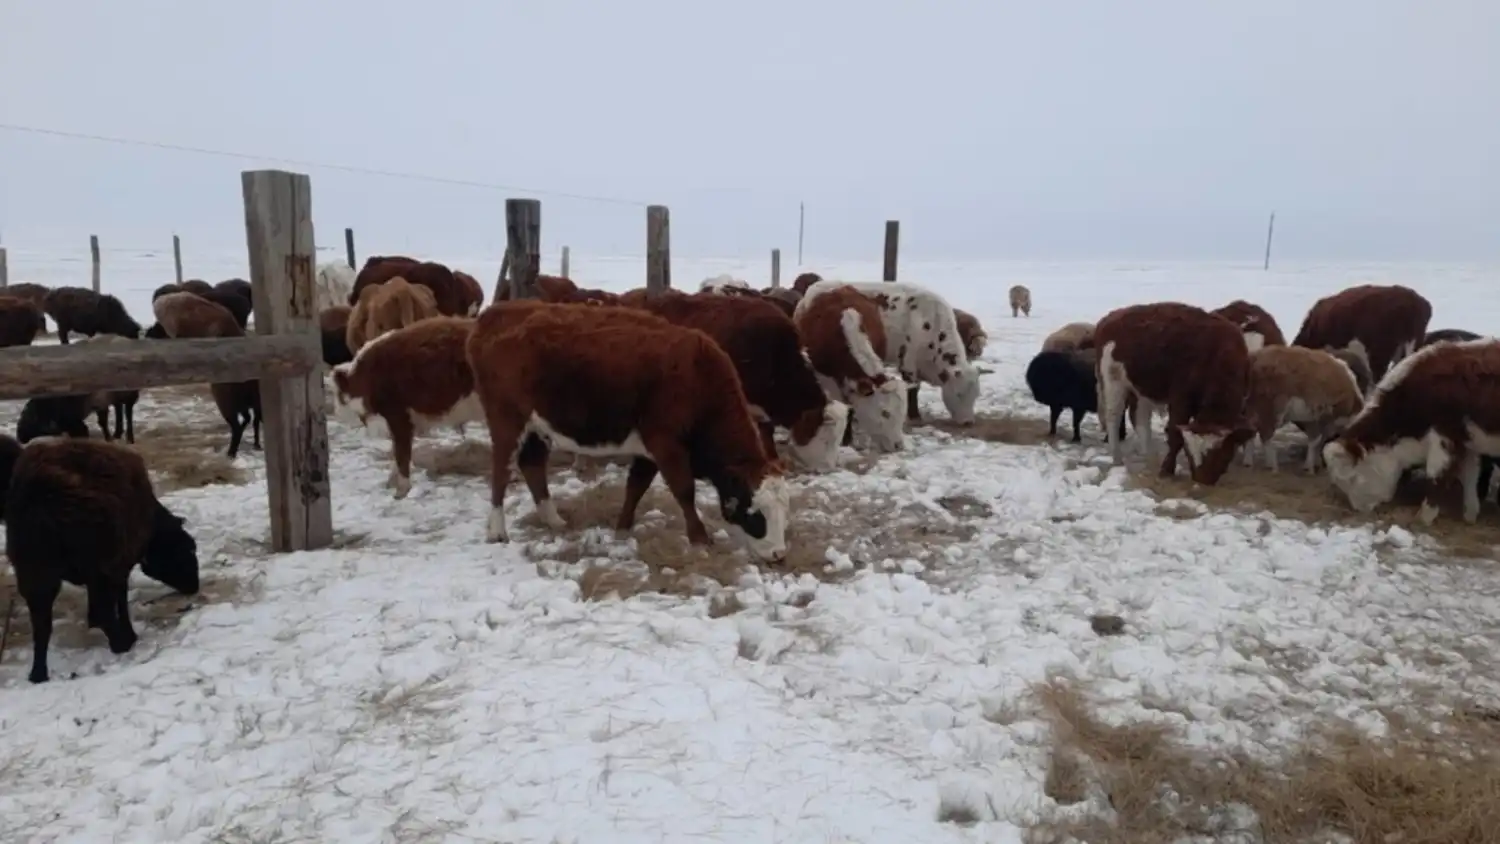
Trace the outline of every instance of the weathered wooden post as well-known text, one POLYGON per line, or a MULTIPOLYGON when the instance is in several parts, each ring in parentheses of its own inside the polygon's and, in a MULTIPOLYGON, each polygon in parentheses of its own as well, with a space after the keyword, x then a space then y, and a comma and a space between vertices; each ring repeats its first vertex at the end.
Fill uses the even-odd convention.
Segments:
POLYGON ((497 279, 495 290, 492 301, 498 301, 511 297, 510 290, 510 278, 511 256, 509 242, 507 242, 507 247, 503 256, 497 279))
POLYGON ((540 266, 540 228, 541 206, 539 199, 506 199, 507 255, 510 261, 512 299, 538 299, 536 282, 540 266))
POLYGON ((771 251, 771 288, 780 288, 781 253, 779 248, 773 248, 771 251))
POLYGON ((562 248, 561 256, 560 275, 564 278, 571 278, 570 273, 570 248, 565 245, 562 248))
MULTIPOLYGON (((328 438, 322 365, 304 374, 278 379, 264 378, 259 381, 266 432, 264 446, 270 504, 271 546, 277 552, 326 548, 332 541, 328 438)), ((241 172, 251 279, 256 309, 255 330, 258 335, 293 335, 317 342, 318 326, 314 303, 315 254, 309 177, 276 169, 241 172)))
POLYGON ((344 230, 344 239, 346 251, 346 260, 349 266, 353 269, 359 269, 358 265, 355 263, 356 259, 354 240, 354 233, 352 228, 346 227, 344 230))
POLYGON ((899 247, 899 220, 887 220, 885 226, 884 254, 882 280, 886 282, 893 282, 897 280, 898 251, 899 247))
POLYGON ((0 289, 8 288, 8 259, 6 247, 0 247, 0 289))
POLYGON ((91 280, 91 286, 93 291, 97 293, 100 291, 101 283, 101 274, 100 251, 99 243, 97 235, 90 235, 90 246, 92 263, 91 280))
POLYGON ((173 242, 173 248, 176 283, 180 285, 183 280, 183 268, 181 252, 180 239, 178 235, 174 234, 172 238, 173 242))
POLYGON ((653 205, 647 208, 647 296, 656 296, 671 288, 669 213, 667 206, 653 205))

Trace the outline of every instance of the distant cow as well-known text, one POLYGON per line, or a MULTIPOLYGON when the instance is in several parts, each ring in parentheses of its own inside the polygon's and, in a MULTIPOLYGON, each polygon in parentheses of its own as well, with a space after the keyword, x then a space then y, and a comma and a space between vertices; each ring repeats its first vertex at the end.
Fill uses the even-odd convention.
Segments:
POLYGON ((395 277, 377 286, 368 287, 363 290, 349 318, 346 339, 351 352, 356 353, 368 342, 386 332, 410 325, 422 319, 440 315, 430 288, 409 283, 403 278, 395 277))
POLYGON ((44 309, 57 325, 59 342, 68 345, 70 333, 76 333, 91 336, 101 333, 110 333, 135 339, 141 336, 141 327, 128 313, 119 299, 109 294, 100 294, 88 289, 76 287, 59 287, 50 291, 44 299, 44 309))
POLYGON ((763 448, 732 361, 708 335, 634 309, 518 301, 495 305, 480 314, 466 349, 492 440, 491 508, 485 536, 493 543, 510 540, 503 504, 513 457, 544 523, 555 529, 565 525, 548 493, 546 473, 549 452, 555 449, 577 454, 633 457, 617 529, 630 530, 636 509, 659 470, 682 510, 690 543, 706 546, 711 541, 695 507, 695 478, 704 477, 717 489, 723 519, 743 533, 754 556, 773 562, 785 559, 790 494, 779 464, 763 448))
POLYGON ((438 313, 446 315, 463 316, 469 313, 469 292, 448 267, 434 262, 421 262, 405 256, 371 256, 356 277, 349 299, 349 304, 357 306, 360 295, 365 288, 384 284, 390 280, 399 277, 411 284, 425 287, 431 291, 438 313))
POLYGON ((1010 287, 1009 294, 1009 302, 1013 312, 1013 317, 1018 317, 1024 313, 1028 318, 1031 310, 1031 293, 1027 287, 1020 285, 1010 287))
POLYGON ((904 423, 905 383, 888 373, 884 363, 887 341, 879 309, 870 299, 849 286, 842 286, 799 303, 794 313, 794 320, 812 366, 827 394, 848 403, 852 409, 852 419, 877 450, 894 451, 904 447, 904 423))
POLYGON ((1410 288, 1399 285, 1359 285, 1318 300, 1309 311, 1292 345, 1310 348, 1345 348, 1358 339, 1366 349, 1372 375, 1379 382, 1390 366, 1413 352, 1423 341, 1432 312, 1430 301, 1410 288))
POLYGON ((1228 319, 1239 327, 1244 335, 1248 350, 1252 352, 1266 346, 1286 346, 1285 338, 1273 316, 1258 305, 1242 300, 1235 300, 1225 306, 1210 312, 1228 319))

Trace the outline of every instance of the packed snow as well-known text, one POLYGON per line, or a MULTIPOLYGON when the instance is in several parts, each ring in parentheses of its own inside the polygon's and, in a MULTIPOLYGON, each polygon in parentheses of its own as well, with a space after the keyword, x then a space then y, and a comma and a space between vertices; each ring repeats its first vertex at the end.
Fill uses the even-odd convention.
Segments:
MULTIPOLYGON (((388 443, 330 420, 336 549, 270 556, 262 453, 242 452, 251 482, 171 492, 164 497, 197 534, 207 587, 229 597, 196 602, 172 625, 136 622, 142 638, 132 653, 114 657, 78 615, 60 614, 49 684, 26 683, 30 647, 10 647, 0 670, 0 841, 221 841, 786 842, 1019 842, 1022 827, 1051 801, 1042 792, 1047 727, 1017 707, 1031 685, 1061 670, 1093 683, 1117 718, 1175 718, 1195 741, 1275 749, 1314 714, 1339 714, 1380 730, 1382 709, 1411 707, 1428 691, 1493 702, 1500 693, 1500 582, 1488 561, 1449 561, 1435 542, 1392 525, 1316 525, 1234 510, 1171 518, 1110 463, 1091 416, 1083 444, 1004 445, 920 426, 904 452, 822 476, 795 479, 805 498, 838 507, 872 499, 966 531, 897 558, 852 533, 819 550, 843 580, 752 574, 738 586, 739 613, 710 613, 710 597, 643 594, 627 600, 583 600, 570 561, 547 560, 551 534, 528 519, 515 523, 516 543, 483 544, 488 488, 484 478, 414 474, 410 498, 391 499, 388 443), (1089 619, 1103 613, 1124 619, 1122 635, 1099 636, 1089 619), (941 806, 967 808, 972 825, 939 821, 941 806), (977 503, 955 514, 935 502, 960 498, 977 503)), ((1021 373, 1048 331, 1125 304, 1172 299, 1213 307, 1244 297, 1269 308, 1290 337, 1314 298, 1369 280, 1408 283, 1434 302, 1433 326, 1492 330, 1493 273, 1482 268, 1420 265, 1260 267, 909 262, 901 273, 981 317, 989 336, 979 414, 1046 415, 1028 396, 1021 373), (1032 317, 1012 319, 1005 293, 1016 282, 1032 289, 1032 317)), ((151 290, 172 273, 170 255, 112 264, 104 287, 145 319, 151 290)), ((87 285, 87 269, 10 249, 11 281, 87 285)), ((644 279, 640 259, 591 259, 574 251, 573 277, 620 291, 644 279)), ((767 269, 754 262, 677 260, 679 286, 724 273, 761 283, 767 269)), ((877 263, 811 264, 828 278, 878 279, 877 263)), ((599 527, 589 553, 629 559, 635 545, 599 527)), ((188 271, 214 281, 247 273, 240 256, 188 271)), ((137 574, 132 611, 169 590, 137 574)), ((440 258, 487 281, 499 262, 440 258)), ((148 397, 136 413, 138 432, 166 413, 148 397)), ((831 517, 807 508, 793 516, 794 534, 831 517)), ((532 511, 519 485, 507 499, 512 520, 532 511)), ((935 389, 925 388, 924 414, 946 416, 935 389)), ((576 495, 580 481, 557 479, 554 495, 576 495)), ((424 445, 457 446, 460 436, 444 434, 424 445)), ((9 404, 0 423, 11 429, 20 404, 9 404)))

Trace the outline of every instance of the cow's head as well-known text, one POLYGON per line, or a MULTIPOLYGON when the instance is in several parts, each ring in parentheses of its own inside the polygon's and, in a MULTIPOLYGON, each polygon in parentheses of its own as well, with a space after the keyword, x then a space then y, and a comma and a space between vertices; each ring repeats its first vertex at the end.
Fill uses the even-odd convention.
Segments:
POLYGON ((945 368, 939 375, 942 399, 953 421, 960 425, 971 425, 975 419, 975 407, 980 390, 979 373, 972 363, 959 362, 945 368))
POLYGON ((1403 471, 1407 466, 1399 443, 1396 447, 1378 447, 1367 449, 1357 442, 1342 437, 1323 446, 1323 457, 1331 481, 1345 496, 1354 510, 1361 513, 1370 513, 1378 506, 1392 500, 1403 471))
POLYGON ((357 394, 353 374, 357 361, 351 361, 334 366, 331 371, 335 418, 351 427, 377 428, 383 425, 383 419, 373 412, 366 404, 364 397, 357 394))
POLYGON ((817 471, 831 470, 837 467, 837 460, 848 419, 848 407, 840 402, 830 400, 821 408, 811 408, 804 412, 790 430, 789 450, 797 461, 808 468, 817 471))
POLYGON ((1219 425, 1207 425, 1194 422, 1179 427, 1188 461, 1192 479, 1200 484, 1213 485, 1222 477, 1240 446, 1249 441, 1255 432, 1252 427, 1244 423, 1231 427, 1219 425))
POLYGON ((744 478, 729 472, 713 480, 720 499, 721 515, 741 536, 753 556, 764 562, 778 563, 785 559, 787 551, 786 533, 789 519, 790 502, 789 489, 779 462, 772 460, 764 475, 753 485, 744 478))
POLYGON ((891 452, 904 448, 904 425, 906 410, 906 383, 898 377, 887 377, 879 380, 863 379, 847 386, 845 396, 853 410, 856 429, 878 451, 891 452))

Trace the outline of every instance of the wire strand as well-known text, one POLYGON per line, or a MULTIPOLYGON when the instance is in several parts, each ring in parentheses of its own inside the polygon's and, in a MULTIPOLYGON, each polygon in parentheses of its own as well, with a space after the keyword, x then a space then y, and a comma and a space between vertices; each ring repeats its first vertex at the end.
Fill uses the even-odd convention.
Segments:
POLYGON ((0 123, 0 130, 73 139, 240 159, 260 161, 308 168, 329 170, 434 183, 594 202, 644 207, 651 203, 617 197, 598 196, 422 174, 261 155, 174 144, 4 123, 0 123))

